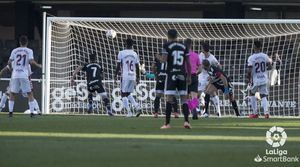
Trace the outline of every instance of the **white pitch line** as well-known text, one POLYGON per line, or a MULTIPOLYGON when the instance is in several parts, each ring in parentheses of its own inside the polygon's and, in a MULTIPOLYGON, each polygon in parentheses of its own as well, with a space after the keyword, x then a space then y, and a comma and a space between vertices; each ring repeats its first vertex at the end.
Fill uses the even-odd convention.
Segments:
MULTIPOLYGON (((224 141, 264 141, 266 137, 250 136, 229 136, 207 135, 159 135, 151 134, 153 135, 141 134, 122 134, 100 133, 72 133, 50 132, 27 132, 5 131, 0 131, 0 136, 22 137, 48 137, 69 138, 85 138, 104 139, 108 138, 115 139, 146 139, 167 140, 188 140, 192 141, 203 140, 224 141)), ((300 137, 288 137, 289 142, 290 141, 295 141, 300 142, 300 137)))

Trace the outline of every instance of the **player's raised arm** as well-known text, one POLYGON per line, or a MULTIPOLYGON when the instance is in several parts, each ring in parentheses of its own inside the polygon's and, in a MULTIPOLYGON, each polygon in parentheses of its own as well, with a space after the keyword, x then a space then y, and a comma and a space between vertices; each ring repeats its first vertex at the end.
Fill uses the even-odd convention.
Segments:
POLYGON ((82 68, 84 67, 80 66, 78 67, 77 67, 73 73, 71 80, 71 84, 74 85, 75 81, 74 83, 74 80, 78 72, 82 70, 82 68))

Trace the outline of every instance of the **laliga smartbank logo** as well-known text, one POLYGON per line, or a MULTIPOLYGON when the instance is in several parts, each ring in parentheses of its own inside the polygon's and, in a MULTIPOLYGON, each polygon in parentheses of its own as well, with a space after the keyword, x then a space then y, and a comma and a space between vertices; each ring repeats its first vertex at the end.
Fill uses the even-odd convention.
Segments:
POLYGON ((270 128, 266 133, 266 142, 274 148, 276 148, 284 145, 286 141, 287 137, 287 135, 283 128, 274 126, 270 128))
POLYGON ((288 137, 286 131, 281 127, 272 126, 266 133, 266 141, 271 149, 267 148, 266 150, 265 148, 265 154, 264 156, 260 156, 259 153, 254 159, 255 162, 261 162, 270 163, 274 162, 281 163, 279 162, 286 163, 298 163, 299 161, 299 157, 297 156, 288 156, 288 150, 286 149, 280 149, 281 147, 285 145, 286 142, 288 137))

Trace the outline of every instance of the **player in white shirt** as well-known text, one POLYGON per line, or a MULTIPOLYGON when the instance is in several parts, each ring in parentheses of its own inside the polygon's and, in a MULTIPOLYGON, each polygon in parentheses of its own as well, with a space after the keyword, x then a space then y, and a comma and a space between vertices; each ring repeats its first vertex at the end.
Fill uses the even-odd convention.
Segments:
MULTIPOLYGON (((206 70, 202 67, 201 72, 199 75, 199 82, 198 91, 200 95, 200 102, 203 109, 205 104, 205 100, 203 99, 207 98, 210 99, 213 103, 217 111, 218 116, 221 117, 220 106, 219 97, 216 92, 215 92, 211 98, 209 94, 205 94, 205 92, 206 88, 209 83, 209 76, 206 70)), ((206 42, 202 44, 202 51, 199 55, 201 65, 203 61, 204 60, 208 60, 211 65, 220 67, 220 65, 218 61, 213 54, 210 53, 210 47, 209 43, 206 43, 206 42)), ((204 111, 204 117, 208 117, 209 113, 206 111, 204 111)))
POLYGON ((254 51, 255 53, 248 58, 248 82, 252 85, 250 93, 251 105, 251 106, 253 113, 249 115, 249 118, 258 118, 259 116, 257 110, 257 100, 255 96, 255 92, 259 92, 261 97, 261 102, 264 112, 265 118, 269 118, 268 106, 268 102, 267 98, 268 94, 268 90, 267 85, 269 81, 268 80, 268 70, 272 69, 271 65, 271 61, 267 55, 261 52, 261 42, 255 40, 254 45, 254 51))
POLYGON ((122 74, 121 77, 121 93, 123 104, 127 111, 127 117, 131 117, 134 115, 133 114, 130 109, 129 105, 129 101, 135 108, 137 112, 136 117, 139 117, 141 113, 141 109, 139 105, 135 100, 131 93, 133 93, 135 87, 139 82, 140 75, 139 68, 139 59, 138 55, 133 49, 133 45, 134 41, 130 38, 126 39, 126 49, 119 52, 118 57, 118 62, 115 77, 116 80, 118 76, 121 69, 122 74))
POLYGON ((28 40, 26 36, 20 36, 19 41, 20 47, 14 49, 11 53, 11 55, 8 62, 9 67, 13 67, 13 69, 10 84, 10 88, 9 109, 9 115, 11 118, 13 114, 14 100, 15 94, 19 93, 21 91, 28 94, 29 103, 29 108, 31 113, 31 117, 35 116, 34 115, 34 109, 35 105, 33 95, 31 89, 29 78, 29 64, 42 68, 42 66, 34 61, 33 55, 33 51, 31 49, 27 48, 28 42, 28 40))
MULTIPOLYGON (((10 87, 8 86, 6 91, 2 96, 0 103, 0 113, 4 107, 5 109, 5 105, 10 93, 10 87)), ((0 72, 0 77, 5 71, 6 73, 6 71, 11 73, 13 66, 11 69, 8 65, 4 67, 0 72)), ((38 103, 34 97, 35 108, 33 109, 39 114, 41 114, 40 109, 38 103)), ((29 77, 31 89, 33 92, 33 85, 31 81, 31 75, 33 72, 31 71, 31 67, 29 64, 29 71, 28 69, 29 75, 29 77)), ((27 97, 27 93, 25 93, 21 92, 24 97, 27 97)))

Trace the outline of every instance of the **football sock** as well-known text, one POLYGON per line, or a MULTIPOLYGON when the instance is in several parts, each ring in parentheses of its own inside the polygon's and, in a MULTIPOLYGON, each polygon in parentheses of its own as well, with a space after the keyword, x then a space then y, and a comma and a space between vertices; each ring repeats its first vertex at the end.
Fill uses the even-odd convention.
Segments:
POLYGON ((253 113, 254 114, 258 114, 257 111, 257 100, 255 96, 252 96, 250 97, 251 101, 251 106, 253 113))
POLYGON ((263 97, 261 101, 262 106, 264 111, 264 114, 269 114, 268 111, 268 102, 267 97, 263 97))
POLYGON ((40 111, 39 105, 36 99, 34 99, 35 108, 34 106, 34 108, 38 111, 40 111))
POLYGON ((218 96, 214 96, 210 99, 212 100, 217 112, 219 115, 220 116, 221 116, 220 107, 219 97, 218 96))
POLYGON ((89 93, 88 98, 89 108, 92 108, 93 101, 93 97, 92 93, 89 93))
POLYGON ((209 108, 210 96, 209 94, 206 94, 204 100, 205 98, 205 113, 208 114, 209 114, 208 109, 209 108))
POLYGON ((232 100, 234 101, 231 101, 233 109, 234 109, 236 116, 240 116, 240 115, 237 104, 236 100, 232 100))
POLYGON ((123 103, 123 105, 129 114, 130 113, 131 113, 129 105, 129 102, 127 97, 123 97, 122 99, 123 103))
POLYGON ((111 107, 109 103, 109 99, 107 98, 103 98, 103 102, 105 107, 107 108, 108 112, 111 112, 111 107))
POLYGON ((7 98, 8 98, 6 94, 4 93, 2 96, 0 104, 0 107, 5 106, 5 104, 7 100, 7 98))
POLYGON ((14 101, 9 100, 9 112, 13 112, 14 105, 14 101))
POLYGON ((172 106, 173 108, 173 112, 178 112, 178 103, 176 97, 173 97, 173 101, 172 106))
POLYGON ((172 104, 170 102, 166 102, 166 120, 165 125, 169 124, 170 122, 172 108, 172 104))
POLYGON ((130 95, 129 94, 128 99, 132 105, 136 108, 138 107, 138 103, 137 103, 132 95, 130 95))
POLYGON ((158 112, 160 105, 160 101, 161 97, 157 97, 159 96, 155 97, 154 104, 154 109, 155 113, 159 113, 158 112))
POLYGON ((29 104, 30 113, 33 113, 34 111, 35 106, 35 102, 33 101, 31 101, 27 104, 29 104))
POLYGON ((183 103, 182 106, 182 110, 184 117, 185 122, 189 122, 189 118, 188 120, 189 115, 189 111, 188 104, 187 103, 183 103))

